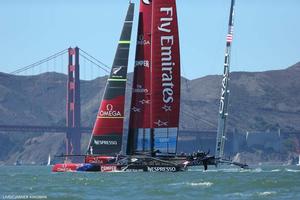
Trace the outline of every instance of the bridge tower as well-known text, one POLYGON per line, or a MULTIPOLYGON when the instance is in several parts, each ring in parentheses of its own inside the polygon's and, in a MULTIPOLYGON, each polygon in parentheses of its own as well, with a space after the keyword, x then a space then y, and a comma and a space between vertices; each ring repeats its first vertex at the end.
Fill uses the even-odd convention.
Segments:
POLYGON ((80 126, 81 127, 80 121, 81 121, 80 117, 81 113, 80 104, 80 88, 79 67, 79 47, 73 48, 68 48, 68 71, 67 92, 66 115, 66 124, 67 128, 66 137, 66 155, 76 155, 81 154, 80 146, 81 136, 80 126))

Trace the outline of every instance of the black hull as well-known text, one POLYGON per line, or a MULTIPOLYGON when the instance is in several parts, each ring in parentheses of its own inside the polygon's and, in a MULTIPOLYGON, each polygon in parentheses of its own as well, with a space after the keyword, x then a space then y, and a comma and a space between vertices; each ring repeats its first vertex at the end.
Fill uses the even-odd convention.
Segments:
POLYGON ((185 171, 186 168, 182 166, 174 166, 170 165, 170 166, 157 165, 153 166, 145 165, 131 165, 129 166, 121 166, 117 169, 120 171, 131 172, 176 172, 185 171))
POLYGON ((183 166, 182 166, 176 165, 178 166, 170 165, 133 165, 135 164, 127 165, 107 164, 102 165, 98 164, 88 164, 88 167, 78 169, 78 170, 75 171, 95 172, 177 172, 184 171, 187 169, 183 166))

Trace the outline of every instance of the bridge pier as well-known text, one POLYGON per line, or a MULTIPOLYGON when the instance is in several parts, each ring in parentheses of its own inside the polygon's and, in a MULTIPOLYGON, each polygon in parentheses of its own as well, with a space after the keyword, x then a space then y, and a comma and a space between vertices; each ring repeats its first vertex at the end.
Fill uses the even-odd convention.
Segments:
POLYGON ((79 47, 73 48, 68 48, 68 70, 67 93, 66 116, 66 125, 67 129, 66 138, 66 155, 77 154, 75 155, 81 154, 80 143, 81 139, 81 135, 80 126, 81 128, 80 119, 81 112, 80 105, 80 88, 79 67, 79 47))
POLYGON ((81 145, 81 132, 80 128, 68 128, 66 132, 66 154, 69 155, 80 155, 81 153, 80 147, 81 145))

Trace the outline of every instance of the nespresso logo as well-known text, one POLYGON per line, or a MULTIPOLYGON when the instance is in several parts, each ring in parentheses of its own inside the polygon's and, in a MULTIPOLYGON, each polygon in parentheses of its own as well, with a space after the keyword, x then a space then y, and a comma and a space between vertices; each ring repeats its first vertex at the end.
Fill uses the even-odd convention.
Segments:
POLYGON ((94 144, 99 145, 118 145, 118 142, 117 141, 107 140, 94 140, 94 144))

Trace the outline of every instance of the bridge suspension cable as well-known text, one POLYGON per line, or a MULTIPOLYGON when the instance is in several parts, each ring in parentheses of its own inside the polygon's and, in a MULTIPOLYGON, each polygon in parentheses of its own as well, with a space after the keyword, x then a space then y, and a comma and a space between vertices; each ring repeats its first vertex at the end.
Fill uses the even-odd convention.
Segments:
POLYGON ((183 114, 184 114, 192 118, 192 119, 201 121, 205 124, 213 128, 217 127, 215 126, 217 125, 215 125, 211 122, 207 120, 202 118, 198 115, 194 113, 189 113, 185 111, 182 109, 183 114))
MULTIPOLYGON (((81 53, 80 56, 81 56, 87 60, 88 61, 95 65, 101 69, 108 73, 110 73, 111 67, 110 67, 98 59, 93 56, 87 52, 83 50, 80 47, 79 49, 81 53)), ((127 79, 126 85, 131 86, 131 81, 127 79)), ((131 88, 127 88, 127 90, 129 89, 131 88)))
MULTIPOLYGON (((81 52, 92 59, 97 62, 103 67, 108 68, 106 69, 110 70, 110 67, 104 63, 102 62, 98 59, 91 55, 87 52, 83 50, 80 48, 79 47, 80 52, 81 52)), ((82 54, 80 55, 84 57, 82 54)))
POLYGON ((96 66, 101 69, 108 73, 110 73, 110 71, 106 68, 105 68, 102 66, 98 64, 94 61, 86 56, 82 54, 79 55, 81 56, 96 66))
MULTIPOLYGON (((45 63, 47 63, 47 72, 49 69, 49 61, 54 60, 54 63, 56 63, 55 59, 60 56, 61 56, 62 59, 61 60, 61 65, 63 65, 64 61, 63 57, 62 56, 63 55, 68 53, 68 49, 64 49, 64 50, 58 52, 54 54, 40 60, 29 65, 27 65, 23 67, 18 68, 18 69, 11 72, 9 73, 13 75, 17 75, 21 73, 26 72, 29 70, 39 66, 40 72, 41 74, 41 65, 45 63)), ((109 74, 111 70, 111 67, 106 64, 93 56, 89 53, 86 51, 79 48, 79 55, 87 61, 91 63, 91 67, 93 65, 105 72, 109 74)), ((128 80, 127 83, 128 86, 130 86, 131 81, 128 80)))
POLYGON ((68 49, 65 49, 61 51, 50 56, 40 60, 34 63, 20 68, 16 70, 11 72, 10 74, 14 74, 15 75, 25 71, 34 67, 38 66, 55 58, 57 58, 57 57, 67 53, 68 51, 68 49))

